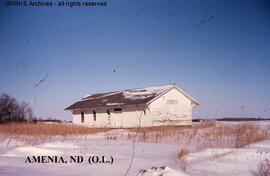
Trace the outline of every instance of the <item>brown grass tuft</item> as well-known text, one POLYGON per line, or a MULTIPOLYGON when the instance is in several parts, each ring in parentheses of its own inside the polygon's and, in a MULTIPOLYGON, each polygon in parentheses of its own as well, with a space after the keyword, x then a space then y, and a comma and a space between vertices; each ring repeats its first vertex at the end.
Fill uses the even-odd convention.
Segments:
POLYGON ((189 154, 189 150, 187 148, 183 148, 179 151, 178 156, 180 163, 180 165, 181 169, 185 171, 187 167, 187 155, 189 154))
POLYGON ((260 165, 259 163, 257 171, 252 171, 251 174, 255 176, 270 176, 270 161, 267 159, 263 160, 265 161, 260 162, 260 165))

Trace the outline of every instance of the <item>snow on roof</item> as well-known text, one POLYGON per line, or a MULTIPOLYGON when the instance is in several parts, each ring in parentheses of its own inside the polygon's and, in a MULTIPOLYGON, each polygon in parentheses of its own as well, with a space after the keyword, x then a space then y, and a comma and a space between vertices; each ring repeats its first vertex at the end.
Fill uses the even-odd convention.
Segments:
POLYGON ((168 90, 168 89, 173 87, 173 85, 167 85, 163 86, 149 87, 144 88, 132 89, 122 91, 125 98, 130 99, 141 99, 148 98, 154 95, 160 94, 166 90, 168 90))
POLYGON ((156 86, 141 88, 129 89, 121 91, 117 91, 105 93, 98 93, 86 96, 80 100, 76 102, 67 108, 65 109, 67 110, 72 109, 89 108, 104 107, 111 106, 128 105, 141 104, 145 104, 149 102, 157 97, 163 93, 175 87, 182 91, 185 95, 193 101, 194 100, 182 90, 175 85, 173 84, 168 84, 170 85, 156 86))
POLYGON ((98 98, 102 98, 113 95, 119 93, 119 91, 115 91, 115 92, 104 93, 100 93, 89 95, 89 94, 82 98, 82 100, 85 100, 98 98))
POLYGON ((123 103, 108 103, 105 105, 110 106, 116 106, 123 105, 123 103))
POLYGON ((88 97, 92 95, 88 94, 87 95, 82 98, 84 99, 88 97))

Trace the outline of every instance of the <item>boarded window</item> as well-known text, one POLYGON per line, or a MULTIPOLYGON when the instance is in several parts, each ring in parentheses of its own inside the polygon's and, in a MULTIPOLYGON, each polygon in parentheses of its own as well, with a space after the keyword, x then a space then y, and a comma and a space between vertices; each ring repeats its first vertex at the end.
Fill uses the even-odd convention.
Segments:
POLYGON ((96 121, 96 111, 93 111, 93 121, 96 121))
POLYGON ((178 101, 176 100, 166 100, 166 104, 178 104, 178 101))
POLYGON ((81 123, 84 123, 84 113, 85 112, 81 111, 81 123))
POLYGON ((117 112, 121 112, 122 110, 122 108, 114 108, 114 111, 117 112))
POLYGON ((111 114, 109 109, 107 109, 107 123, 110 124, 111 122, 111 114))

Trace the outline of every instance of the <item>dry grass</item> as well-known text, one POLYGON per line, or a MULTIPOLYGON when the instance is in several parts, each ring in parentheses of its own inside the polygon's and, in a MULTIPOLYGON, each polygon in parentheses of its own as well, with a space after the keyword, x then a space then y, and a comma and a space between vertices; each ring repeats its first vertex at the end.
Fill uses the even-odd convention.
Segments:
POLYGON ((187 167, 187 155, 188 155, 190 151, 186 148, 182 148, 179 152, 178 154, 178 158, 180 162, 181 169, 185 171, 187 167))
POLYGON ((106 128, 90 128, 82 126, 75 125, 59 124, 51 124, 41 123, 37 124, 33 123, 10 123, 6 124, 1 124, 0 127, 0 142, 6 142, 7 147, 11 141, 14 140, 22 142, 28 145, 36 145, 48 142, 53 142, 61 140, 65 140, 66 137, 71 136, 83 135, 94 134, 101 132, 105 132, 112 129, 106 128))
MULTIPOLYGON (((196 151, 212 147, 221 147, 240 148, 246 145, 266 139, 270 139, 270 124, 263 127, 255 123, 226 123, 205 122, 201 123, 195 123, 191 126, 166 126, 147 128, 140 128, 137 135, 135 134, 137 130, 136 128, 127 129, 122 132, 116 131, 105 133, 104 138, 108 140, 133 140, 136 135, 136 141, 143 142, 152 142, 156 143, 163 142, 167 142, 178 143, 189 148, 189 150, 196 150, 196 151), (195 148, 190 148, 191 146, 195 146, 195 148)), ((0 125, 0 138, 8 137, 9 135, 22 136, 39 136, 39 140, 45 140, 50 137, 58 135, 59 136, 81 135, 94 134, 111 130, 111 128, 90 128, 81 126, 61 124, 45 124, 17 123, 11 123, 9 124, 0 125)))
MULTIPOLYGON (((139 129, 137 137, 137 140, 143 142, 155 142, 155 143, 166 140, 166 139, 178 141, 184 139, 182 138, 187 138, 191 140, 191 138, 197 134, 198 130, 198 126, 196 125, 194 126, 167 126, 147 127, 143 127, 139 129)), ((126 130, 130 131, 128 132, 134 133, 138 130, 137 129, 131 128, 126 130)), ((201 128, 206 128, 204 127, 203 127, 201 128)))
POLYGON ((75 125, 57 124, 48 124, 44 123, 40 124, 28 123, 9 123, 7 124, 1 124, 0 127, 0 134, 11 135, 20 135, 41 136, 53 136, 57 135, 62 136, 75 135, 79 135, 92 134, 100 132, 105 132, 111 129, 107 128, 91 128, 80 126, 75 125))
POLYGON ((207 131, 204 138, 203 148, 216 147, 227 147, 240 148, 246 145, 260 141, 267 139, 270 139, 269 128, 262 128, 260 125, 251 123, 241 123, 237 124, 222 124, 217 126, 211 130, 207 131))
POLYGON ((255 176, 270 176, 270 161, 267 159, 263 160, 265 161, 260 162, 260 165, 259 163, 257 171, 252 171, 251 174, 255 176))
POLYGON ((197 129, 201 129, 206 128, 216 127, 216 122, 214 121, 209 121, 209 122, 195 123, 193 123, 192 127, 197 129))
MULTIPOLYGON (((192 126, 164 126, 148 128, 140 128, 136 137, 136 141, 143 142, 152 142, 156 143, 163 142, 169 142, 178 143, 187 146, 195 145, 197 150, 201 150, 206 148, 215 147, 219 147, 240 148, 246 145, 267 139, 270 139, 270 125, 262 127, 258 124, 254 123, 243 122, 237 123, 226 123, 205 122, 201 123, 196 123, 192 126)), ((137 129, 127 129, 127 131, 125 134, 121 133, 107 134, 107 139, 120 140, 130 140, 134 138, 137 129)))

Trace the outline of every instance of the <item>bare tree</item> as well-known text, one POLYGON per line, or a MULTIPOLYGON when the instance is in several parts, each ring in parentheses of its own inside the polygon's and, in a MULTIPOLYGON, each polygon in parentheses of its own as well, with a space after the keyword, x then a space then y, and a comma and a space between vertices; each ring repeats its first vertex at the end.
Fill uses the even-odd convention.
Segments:
POLYGON ((31 121, 33 120, 33 113, 32 109, 29 104, 23 101, 20 103, 19 113, 19 117, 24 120, 31 121))
POLYGON ((0 100, 0 117, 1 121, 11 121, 11 118, 15 116, 16 116, 16 114, 18 110, 18 105, 16 99, 7 94, 2 94, 0 100))
POLYGON ((2 94, 0 98, 0 123, 8 122, 13 121, 32 121, 34 118, 32 109, 29 104, 23 101, 21 103, 15 99, 15 98, 7 94, 2 94))

